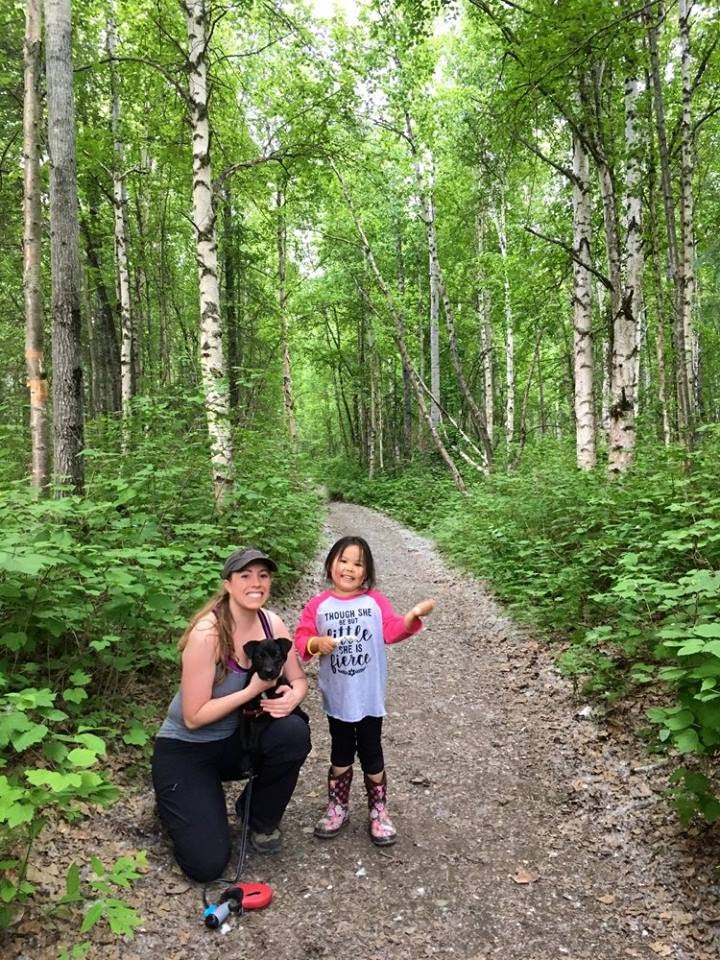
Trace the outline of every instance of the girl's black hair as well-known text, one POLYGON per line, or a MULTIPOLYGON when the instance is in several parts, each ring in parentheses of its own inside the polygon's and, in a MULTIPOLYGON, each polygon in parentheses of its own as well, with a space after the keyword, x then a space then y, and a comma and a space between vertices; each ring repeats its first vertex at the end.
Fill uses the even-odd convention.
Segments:
POLYGON ((324 563, 324 568, 326 579, 331 580, 331 569, 335 559, 341 555, 345 549, 351 546, 358 546, 365 566, 366 575, 362 585, 369 590, 375 586, 375 573, 374 562, 370 548, 365 539, 355 536, 345 536, 336 541, 330 549, 324 563))

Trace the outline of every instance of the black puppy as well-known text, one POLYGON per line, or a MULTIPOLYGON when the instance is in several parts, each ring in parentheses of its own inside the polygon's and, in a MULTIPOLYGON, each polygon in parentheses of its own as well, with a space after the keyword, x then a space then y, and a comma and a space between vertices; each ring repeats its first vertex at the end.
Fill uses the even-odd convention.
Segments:
MULTIPOLYGON (((244 749, 252 753, 257 750, 260 737, 273 718, 261 708, 261 699, 276 697, 278 688, 284 685, 290 685, 282 670, 292 645, 288 638, 267 638, 261 641, 251 641, 245 644, 243 648, 251 663, 251 667, 248 676, 248 683, 255 672, 265 681, 276 680, 275 686, 262 693, 241 707, 242 740, 244 749)), ((297 706, 294 711, 307 720, 307 715, 297 706)))

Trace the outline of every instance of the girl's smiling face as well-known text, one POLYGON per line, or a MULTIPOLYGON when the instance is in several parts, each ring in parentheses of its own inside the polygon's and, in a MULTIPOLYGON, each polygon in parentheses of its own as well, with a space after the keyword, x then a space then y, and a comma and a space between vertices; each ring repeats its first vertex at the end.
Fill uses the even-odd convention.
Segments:
POLYGON ((358 545, 347 546, 334 560, 330 571, 333 587, 336 593, 343 595, 351 595, 362 591, 366 577, 366 567, 362 551, 358 545))

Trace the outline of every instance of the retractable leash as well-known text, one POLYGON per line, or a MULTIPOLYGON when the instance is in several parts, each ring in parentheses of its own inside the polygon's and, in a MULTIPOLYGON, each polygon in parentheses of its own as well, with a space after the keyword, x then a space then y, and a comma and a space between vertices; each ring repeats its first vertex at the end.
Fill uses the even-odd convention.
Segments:
POLYGON ((231 913, 241 914, 247 910, 262 909, 270 904, 273 894, 272 888, 268 884, 238 882, 245 865, 250 809, 254 774, 250 777, 246 791, 240 847, 237 870, 233 881, 222 878, 205 885, 203 889, 204 917, 205 925, 210 929, 219 929, 231 913), (227 883, 231 884, 222 893, 217 903, 208 903, 208 888, 219 883, 227 883))

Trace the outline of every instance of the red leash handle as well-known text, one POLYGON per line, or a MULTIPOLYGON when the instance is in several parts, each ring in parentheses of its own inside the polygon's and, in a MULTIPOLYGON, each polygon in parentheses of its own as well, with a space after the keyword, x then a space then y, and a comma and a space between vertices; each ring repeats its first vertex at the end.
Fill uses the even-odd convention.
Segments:
POLYGON ((272 888, 268 884, 262 883, 251 883, 241 882, 232 885, 223 895, 222 900, 231 899, 237 901, 241 911, 262 909, 268 906, 272 900, 273 894, 272 888))

